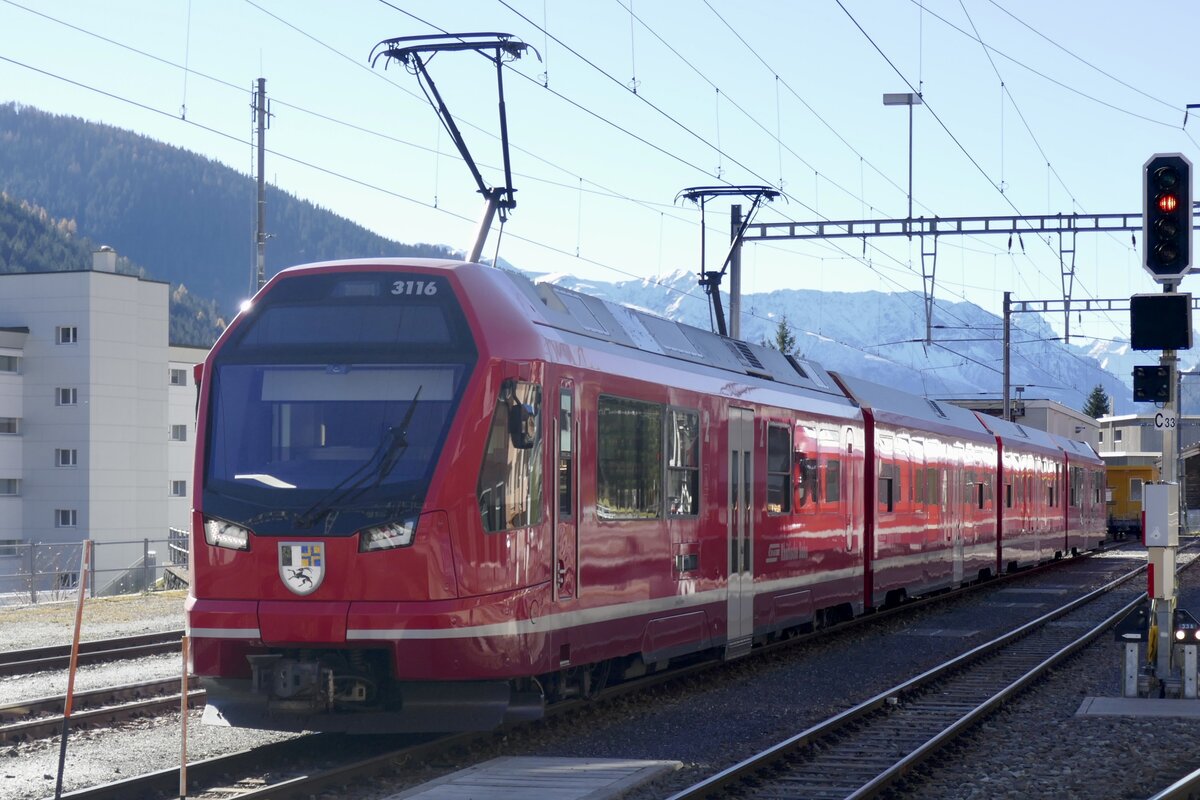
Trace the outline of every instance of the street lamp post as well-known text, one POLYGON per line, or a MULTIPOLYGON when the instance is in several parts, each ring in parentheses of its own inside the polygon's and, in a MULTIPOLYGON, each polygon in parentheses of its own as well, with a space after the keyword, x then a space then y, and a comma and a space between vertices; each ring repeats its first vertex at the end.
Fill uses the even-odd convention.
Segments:
POLYGON ((916 93, 884 93, 883 98, 883 105, 888 106, 898 105, 907 106, 909 111, 908 119, 908 208, 906 230, 910 228, 913 216, 912 211, 912 181, 913 171, 912 164, 913 138, 912 134, 913 128, 913 106, 922 104, 921 95, 916 93))

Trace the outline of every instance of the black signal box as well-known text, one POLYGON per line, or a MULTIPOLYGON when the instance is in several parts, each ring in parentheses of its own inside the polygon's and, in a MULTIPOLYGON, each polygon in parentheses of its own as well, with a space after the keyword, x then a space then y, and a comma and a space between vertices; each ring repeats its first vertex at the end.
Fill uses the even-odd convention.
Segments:
POLYGON ((1165 403, 1169 401, 1170 387, 1170 369, 1166 367, 1154 366, 1135 366, 1133 374, 1134 402, 1152 402, 1165 403))
POLYGON ((1183 350, 1192 348, 1191 293, 1155 293, 1134 295, 1130 298, 1131 345, 1134 350, 1183 350))

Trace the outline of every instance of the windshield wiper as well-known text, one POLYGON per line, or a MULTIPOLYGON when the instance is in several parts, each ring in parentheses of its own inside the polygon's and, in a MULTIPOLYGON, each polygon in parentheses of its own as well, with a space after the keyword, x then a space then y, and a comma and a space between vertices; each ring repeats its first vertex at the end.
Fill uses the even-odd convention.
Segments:
POLYGON ((306 510, 295 517, 296 526, 303 528, 309 528, 332 511, 334 507, 351 502, 370 489, 377 488, 398 463, 408 447, 407 431, 415 412, 419 396, 423 388, 423 384, 417 389, 399 426, 389 426, 375 450, 364 463, 322 496, 306 510))

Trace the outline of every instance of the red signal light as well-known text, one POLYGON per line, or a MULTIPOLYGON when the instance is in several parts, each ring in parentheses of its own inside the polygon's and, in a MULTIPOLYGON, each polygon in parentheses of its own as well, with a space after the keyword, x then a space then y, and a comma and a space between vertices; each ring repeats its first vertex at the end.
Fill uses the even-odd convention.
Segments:
POLYGON ((1176 210, 1178 206, 1178 199, 1175 194, 1165 193, 1158 197, 1157 204, 1159 209, 1166 213, 1170 213, 1176 210))

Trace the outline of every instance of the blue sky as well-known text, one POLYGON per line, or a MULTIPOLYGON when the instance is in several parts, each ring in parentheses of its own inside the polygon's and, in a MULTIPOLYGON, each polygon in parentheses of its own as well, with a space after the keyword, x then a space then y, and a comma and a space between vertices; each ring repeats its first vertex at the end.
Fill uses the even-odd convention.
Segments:
MULTIPOLYGON (((781 185, 787 197, 764 209, 757 221, 899 218, 907 213, 907 109, 882 106, 882 93, 921 90, 927 105, 915 109, 913 144, 914 215, 929 216, 1137 212, 1141 166, 1151 153, 1180 151, 1197 161, 1200 118, 1184 124, 1184 106, 1200 100, 1187 38, 1200 27, 1200 6, 1187 2, 1035 2, 1028 0, 798 0, 792 3, 715 0, 388 0, 155 0, 132 1, 0 0, 0 98, 127 128, 205 155, 247 173, 252 172, 250 87, 261 76, 273 101, 267 173, 274 184, 396 240, 468 246, 482 204, 473 182, 410 73, 368 65, 371 47, 384 38, 450 31, 510 32, 539 51, 510 65, 505 84, 517 202, 500 243, 500 256, 523 269, 611 280, 699 268, 699 211, 674 197, 685 187, 720 183, 781 185)), ((745 248, 744 292, 783 289, 921 291, 921 244, 901 239, 863 242, 762 242, 745 248)), ((997 313, 1005 289, 1021 300, 1062 297, 1057 245, 1027 233, 1009 249, 1006 236, 939 239, 936 296, 969 300, 997 313)), ((470 53, 444 53, 429 66, 489 183, 499 180, 495 78, 489 63, 470 53)), ((1075 297, 1120 297, 1156 289, 1127 235, 1088 234, 1077 239, 1075 297)), ((1071 331, 1105 337, 1126 334, 1127 320, 1120 314, 1074 318, 1071 331)), ((728 233, 727 200, 709 204, 709 254, 721 252, 728 233)))

